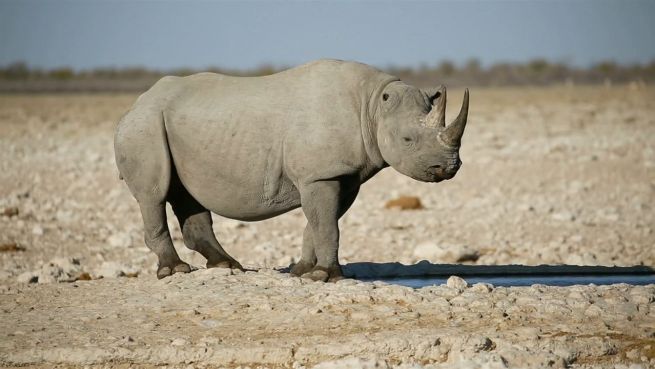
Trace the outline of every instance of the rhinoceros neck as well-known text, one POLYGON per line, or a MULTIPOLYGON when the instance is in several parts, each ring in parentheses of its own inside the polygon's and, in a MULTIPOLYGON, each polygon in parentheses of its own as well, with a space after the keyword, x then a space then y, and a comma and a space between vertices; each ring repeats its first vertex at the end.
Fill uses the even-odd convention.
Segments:
POLYGON ((383 79, 368 95, 363 105, 361 122, 362 136, 366 153, 373 166, 379 169, 381 169, 388 166, 383 157, 378 146, 377 135, 377 112, 380 96, 383 90, 388 84, 399 80, 397 77, 389 76, 383 79))

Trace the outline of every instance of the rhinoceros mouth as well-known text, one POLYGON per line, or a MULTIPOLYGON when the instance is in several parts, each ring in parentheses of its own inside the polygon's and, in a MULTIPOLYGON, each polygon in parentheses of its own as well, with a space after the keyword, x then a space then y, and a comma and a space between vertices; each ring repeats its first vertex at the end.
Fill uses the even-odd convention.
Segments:
POLYGON ((419 179, 427 182, 437 183, 446 180, 452 179, 456 173, 445 171, 441 165, 432 165, 427 168, 425 172, 425 178, 419 179))

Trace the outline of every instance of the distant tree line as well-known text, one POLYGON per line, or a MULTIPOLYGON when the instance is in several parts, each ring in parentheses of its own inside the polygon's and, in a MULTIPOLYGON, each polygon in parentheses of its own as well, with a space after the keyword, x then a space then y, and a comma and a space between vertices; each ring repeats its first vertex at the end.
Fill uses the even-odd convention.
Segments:
POLYGON ((610 61, 602 62, 586 68, 570 66, 564 63, 555 63, 542 59, 535 59, 526 63, 498 63, 485 68, 475 58, 460 66, 446 60, 434 67, 406 68, 390 68, 389 72, 409 82, 422 85, 424 81, 433 84, 434 82, 457 86, 515 86, 534 85, 541 86, 563 84, 622 84, 629 83, 650 84, 655 82, 655 60, 645 65, 640 64, 625 66, 610 61))
MULTIPOLYGON (((388 72, 410 83, 420 86, 439 84, 446 84, 450 86, 505 86, 575 84, 589 84, 628 83, 651 84, 655 81, 655 60, 648 64, 622 65, 610 61, 602 62, 586 68, 575 67, 562 63, 555 63, 542 59, 536 59, 526 63, 498 63, 484 68, 478 60, 473 59, 461 65, 448 61, 444 61, 434 66, 423 66, 416 68, 393 67, 383 68, 388 72)), ((46 70, 29 66, 23 62, 16 62, 0 68, 0 92, 62 92, 93 91, 136 92, 145 90, 164 75, 175 75, 182 76, 204 71, 243 76, 258 76, 272 74, 287 68, 278 68, 268 65, 249 70, 235 70, 216 68, 200 70, 184 68, 164 71, 137 67, 129 68, 101 68, 77 71, 67 67, 46 70)))

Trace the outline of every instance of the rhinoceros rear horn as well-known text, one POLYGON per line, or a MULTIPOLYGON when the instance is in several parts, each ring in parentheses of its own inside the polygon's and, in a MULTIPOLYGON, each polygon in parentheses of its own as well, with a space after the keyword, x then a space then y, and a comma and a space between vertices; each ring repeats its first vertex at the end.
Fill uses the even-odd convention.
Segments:
POLYGON ((432 107, 425 120, 425 126, 432 128, 445 128, 445 117, 446 99, 447 99, 445 86, 440 86, 436 93, 437 98, 433 103, 432 107))
POLYGON ((460 146, 461 140, 467 121, 468 110, 469 104, 469 92, 466 88, 461 109, 456 119, 445 128, 440 135, 444 142, 452 146, 460 146))

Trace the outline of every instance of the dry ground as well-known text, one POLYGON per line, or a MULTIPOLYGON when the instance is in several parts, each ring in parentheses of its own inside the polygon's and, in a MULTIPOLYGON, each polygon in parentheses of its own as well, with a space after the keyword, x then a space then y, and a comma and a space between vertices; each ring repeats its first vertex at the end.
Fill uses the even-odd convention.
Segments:
MULTIPOLYGON (((143 244, 138 207, 119 178, 113 162, 112 137, 114 125, 135 99, 133 95, 0 95, 0 213, 0 247, 0 336, 0 365, 95 365, 113 367, 162 365, 300 367, 343 358, 347 361, 319 364, 323 367, 359 367, 522 366, 655 365, 655 286, 494 288, 479 286, 462 291, 442 286, 413 291, 405 288, 347 281, 336 284, 307 283, 270 270, 299 258, 304 220, 300 210, 264 222, 244 223, 216 217, 214 228, 226 249, 245 265, 270 268, 257 273, 229 275, 222 271, 201 271, 158 282, 153 277, 156 259, 143 244), (80 278, 95 280, 70 283, 46 283, 80 278), (109 278, 124 274, 139 278, 109 278)), ((415 263, 423 259, 436 263, 525 264, 655 265, 655 88, 606 87, 571 87, 472 90, 470 118, 461 154, 464 166, 453 180, 438 185, 418 183, 388 168, 363 186, 360 196, 341 222, 341 263, 362 261, 415 263), (412 211, 386 210, 383 204, 400 195, 418 196, 425 208, 412 211)), ((168 220, 182 258, 199 267, 205 264, 201 257, 183 247, 178 226, 172 215, 168 220)), ((451 91, 450 113, 458 111, 460 93, 451 91)))

